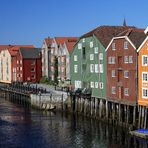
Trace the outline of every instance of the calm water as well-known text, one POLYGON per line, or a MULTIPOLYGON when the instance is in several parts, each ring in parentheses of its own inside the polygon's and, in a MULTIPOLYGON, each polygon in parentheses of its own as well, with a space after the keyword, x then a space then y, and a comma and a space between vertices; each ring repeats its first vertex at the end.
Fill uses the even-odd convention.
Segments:
POLYGON ((125 148, 123 147, 130 148, 135 148, 133 147, 142 148, 146 148, 148 142, 143 140, 133 138, 126 132, 124 128, 114 127, 114 128, 110 125, 85 118, 81 117, 77 117, 73 115, 68 115, 60 113, 41 112, 28 109, 26 109, 20 105, 5 101, 5 100, 1 99, 0 102, 0 148, 30 148, 38 147, 41 148, 125 148))

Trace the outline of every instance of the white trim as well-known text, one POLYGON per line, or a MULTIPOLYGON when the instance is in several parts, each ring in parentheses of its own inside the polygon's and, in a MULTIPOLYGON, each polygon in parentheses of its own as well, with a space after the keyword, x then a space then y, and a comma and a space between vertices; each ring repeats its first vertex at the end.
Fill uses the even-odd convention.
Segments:
POLYGON ((148 35, 146 38, 142 43, 138 49, 137 52, 139 52, 145 43, 148 39, 148 35))
POLYGON ((147 27, 144 32, 146 35, 148 32, 148 27, 147 27))
POLYGON ((148 88, 142 87, 142 98, 147 99, 148 99, 148 88), (143 91, 144 89, 147 90, 147 97, 143 96, 143 91))
POLYGON ((107 51, 110 46, 115 39, 121 39, 125 38, 133 47, 136 51, 136 47, 135 46, 130 39, 126 36, 121 36, 119 37, 113 37, 109 44, 108 45, 105 51, 107 51))

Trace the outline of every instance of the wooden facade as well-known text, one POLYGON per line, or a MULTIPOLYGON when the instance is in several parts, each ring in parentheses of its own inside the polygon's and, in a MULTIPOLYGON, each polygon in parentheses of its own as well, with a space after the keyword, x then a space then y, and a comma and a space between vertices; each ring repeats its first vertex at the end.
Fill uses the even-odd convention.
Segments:
POLYGON ((144 31, 145 30, 134 28, 130 29, 128 29, 119 36, 118 37, 114 37, 110 43, 106 51, 107 59, 107 96, 108 100, 112 100, 114 102, 119 102, 125 104, 132 105, 136 105, 138 97, 138 74, 137 76, 138 70, 138 65, 137 50, 141 43, 144 39, 145 38, 144 31))
POLYGON ((139 54, 138 59, 138 90, 139 94, 138 95, 138 103, 139 105, 148 106, 148 37, 147 37, 142 44, 138 50, 138 56, 139 54))

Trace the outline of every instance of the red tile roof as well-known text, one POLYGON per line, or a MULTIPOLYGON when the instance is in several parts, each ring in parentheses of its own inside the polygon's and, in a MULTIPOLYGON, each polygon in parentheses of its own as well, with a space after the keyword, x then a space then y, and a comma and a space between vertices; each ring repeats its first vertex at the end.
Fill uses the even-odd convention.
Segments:
POLYGON ((69 53, 71 53, 75 44, 76 43, 78 39, 77 37, 77 40, 73 41, 74 40, 69 41, 71 40, 65 42, 65 44, 69 53))
POLYGON ((53 39, 49 37, 44 39, 48 47, 51 46, 52 41, 53 39))
POLYGON ((11 56, 15 56, 18 52, 21 47, 32 48, 36 48, 32 45, 13 45, 15 46, 10 46, 12 47, 8 48, 9 53, 10 51, 11 56))
POLYGON ((0 51, 8 48, 12 46, 10 45, 0 45, 0 51))
POLYGON ((71 41, 76 42, 78 38, 76 37, 55 37, 55 41, 56 41, 58 45, 63 44, 65 43, 63 42, 69 41, 73 42, 71 41))

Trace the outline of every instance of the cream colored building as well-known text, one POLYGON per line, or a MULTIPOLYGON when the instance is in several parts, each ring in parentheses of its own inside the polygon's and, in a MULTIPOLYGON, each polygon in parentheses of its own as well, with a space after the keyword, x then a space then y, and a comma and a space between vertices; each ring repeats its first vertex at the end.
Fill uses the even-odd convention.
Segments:
POLYGON ((12 69, 11 62, 11 56, 8 50, 6 48, 4 51, 3 49, 0 53, 0 82, 9 83, 11 83, 12 79, 12 75, 11 70, 12 69))

